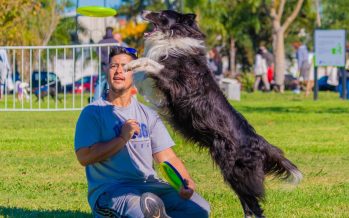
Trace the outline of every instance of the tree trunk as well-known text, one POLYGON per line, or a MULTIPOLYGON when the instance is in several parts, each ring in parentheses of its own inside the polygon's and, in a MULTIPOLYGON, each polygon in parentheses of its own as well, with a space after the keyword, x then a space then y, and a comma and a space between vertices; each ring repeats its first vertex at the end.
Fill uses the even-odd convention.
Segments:
POLYGON ((285 58, 284 39, 284 31, 280 30, 275 33, 275 37, 273 37, 275 41, 274 43, 273 41, 274 46, 275 68, 275 78, 276 86, 277 84, 280 91, 281 92, 285 91, 284 90, 284 83, 285 63, 285 58))
POLYGON ((231 76, 236 73, 236 52, 235 41, 233 37, 231 38, 230 39, 230 53, 229 51, 230 55, 229 65, 230 75, 228 76, 231 76))
POLYGON ((277 1, 273 0, 272 3, 271 14, 273 25, 273 50, 275 61, 275 82, 278 87, 280 92, 284 92, 284 84, 285 62, 284 36, 285 32, 292 23, 296 18, 303 4, 304 0, 298 0, 296 5, 292 13, 287 17, 281 26, 281 22, 286 2, 286 0, 277 1))
POLYGON ((48 43, 59 22, 60 20, 60 16, 57 12, 56 9, 56 5, 55 1, 53 1, 51 7, 51 19, 47 29, 45 27, 44 33, 45 33, 43 37, 41 45, 44 46, 46 46, 48 43))

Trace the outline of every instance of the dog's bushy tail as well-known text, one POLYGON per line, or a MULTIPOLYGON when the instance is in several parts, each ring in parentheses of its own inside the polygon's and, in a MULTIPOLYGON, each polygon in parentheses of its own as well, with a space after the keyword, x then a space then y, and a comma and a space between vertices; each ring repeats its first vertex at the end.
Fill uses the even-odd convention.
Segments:
POLYGON ((297 184, 302 180, 303 176, 299 169, 294 165, 291 161, 284 157, 282 150, 274 146, 269 144, 267 147, 267 160, 265 163, 264 169, 266 174, 270 174, 287 181, 293 184, 297 184))

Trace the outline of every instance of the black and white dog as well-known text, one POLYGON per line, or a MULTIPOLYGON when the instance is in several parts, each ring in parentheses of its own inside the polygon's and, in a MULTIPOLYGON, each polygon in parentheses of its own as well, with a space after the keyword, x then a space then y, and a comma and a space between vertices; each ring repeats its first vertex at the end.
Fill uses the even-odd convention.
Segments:
POLYGON ((264 217, 259 201, 264 198, 264 183, 265 175, 272 174, 283 179, 290 179, 296 183, 301 180, 302 174, 292 162, 285 158, 281 150, 267 142, 262 136, 258 135, 254 129, 240 113, 235 110, 227 100, 216 83, 213 76, 208 67, 205 54, 204 35, 197 26, 195 20, 195 14, 181 14, 174 11, 165 10, 158 13, 147 11, 142 12, 142 17, 154 25, 154 31, 145 34, 145 57, 129 63, 125 68, 137 71, 146 71, 149 77, 155 79, 155 86, 164 96, 164 104, 162 109, 166 111, 170 124, 186 138, 195 142, 202 147, 208 148, 211 156, 220 168, 225 180, 237 194, 241 202, 246 217, 264 217))

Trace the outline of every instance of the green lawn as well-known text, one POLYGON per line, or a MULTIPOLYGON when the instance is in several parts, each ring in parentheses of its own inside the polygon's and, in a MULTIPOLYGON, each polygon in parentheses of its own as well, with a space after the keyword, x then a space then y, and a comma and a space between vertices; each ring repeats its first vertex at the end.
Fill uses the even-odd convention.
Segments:
MULTIPOLYGON (((268 179, 266 183, 266 201, 263 205, 267 217, 349 217, 349 101, 341 101, 335 93, 320 93, 320 100, 316 102, 312 101, 311 97, 305 99, 302 95, 266 93, 247 94, 243 92, 241 102, 231 102, 235 107, 245 116, 261 135, 271 142, 284 150, 287 157, 297 164, 304 173, 304 179, 300 185, 296 187, 274 180, 268 179)), ((79 110, 74 112, 0 112, 0 217, 89 217, 90 210, 87 203, 86 194, 87 189, 84 170, 76 160, 73 148, 73 141, 75 124, 79 114, 79 110)), ((212 217, 243 217, 242 210, 236 196, 223 181, 218 168, 214 165, 206 151, 185 143, 177 134, 171 132, 177 144, 175 150, 185 163, 197 184, 197 191, 211 203, 212 217)))
POLYGON ((83 95, 80 93, 66 93, 66 97, 64 97, 64 93, 60 93, 56 96, 52 97, 51 96, 47 97, 46 94, 43 100, 38 101, 38 98, 34 94, 26 100, 21 100, 17 99, 16 95, 11 94, 2 96, 4 97, 0 101, 0 111, 11 110, 28 110, 32 109, 37 110, 56 110, 54 109, 62 110, 74 108, 82 108, 88 104, 89 97, 93 97, 93 94, 84 92, 83 95))

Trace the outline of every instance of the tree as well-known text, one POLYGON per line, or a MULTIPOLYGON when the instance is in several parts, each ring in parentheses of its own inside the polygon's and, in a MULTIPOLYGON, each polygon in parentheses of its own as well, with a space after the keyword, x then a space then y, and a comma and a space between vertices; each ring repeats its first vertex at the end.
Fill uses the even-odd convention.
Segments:
POLYGON ((205 0, 195 1, 186 0, 186 11, 192 11, 198 14, 198 21, 200 26, 207 36, 207 41, 209 46, 223 46, 223 50, 229 55, 229 64, 231 72, 236 72, 235 68, 237 60, 243 67, 243 70, 249 71, 253 63, 254 51, 261 42, 269 41, 270 35, 270 22, 268 19, 265 9, 261 6, 263 2, 259 0, 231 1, 218 0, 214 1, 205 0))
POLYGON ((271 25, 267 17, 267 14, 263 7, 261 7, 262 3, 260 0, 246 0, 241 2, 237 1, 220 1, 225 11, 221 17, 221 21, 224 25, 226 29, 228 37, 227 43, 230 47, 231 70, 234 72, 235 66, 235 61, 238 61, 243 67, 243 71, 249 71, 253 63, 255 51, 262 42, 268 42, 270 38, 270 30, 268 27, 271 25))
POLYGON ((157 11, 167 9, 180 10, 181 4, 182 1, 178 0, 122 0, 122 6, 118 9, 119 13, 119 16, 125 16, 128 20, 126 25, 118 30, 123 36, 129 45, 135 47, 142 53, 143 48, 142 44, 143 40, 143 33, 150 27, 144 22, 139 22, 139 16, 141 11, 145 9, 157 11))
MULTIPOLYGON (((56 28, 52 34, 50 39, 48 43, 50 45, 68 45, 73 43, 75 38, 76 28, 76 22, 75 17, 64 17, 66 18, 61 18, 56 28)), ((80 31, 84 32, 86 30, 80 26, 78 28, 79 33, 80 31)))
POLYGON ((25 19, 36 15, 40 9, 40 4, 35 2, 34 0, 26 0, 10 1, 0 0, 0 30, 1 34, 0 41, 1 45, 6 45, 10 46, 17 45, 25 45, 26 39, 26 35, 29 29, 26 24, 25 19))
MULTIPOLYGON (((0 15, 0 28, 1 36, 0 41, 2 45, 15 46, 42 45, 47 45, 60 20, 60 16, 65 6, 70 2, 67 0, 62 0, 57 3, 56 1, 46 0, 36 1, 38 0, 17 0, 15 1, 1 1, 0 8, 2 12, 0 15)), ((29 50, 24 50, 23 53, 23 62, 22 64, 21 52, 12 51, 12 55, 16 56, 16 63, 13 65, 24 66, 23 72, 24 78, 28 80, 30 75, 29 68, 29 50)), ((38 60, 38 52, 33 52, 34 57, 33 60, 38 60)))
POLYGON ((328 1, 324 1, 320 2, 322 3, 320 8, 321 10, 320 15, 321 13, 321 26, 322 28, 335 29, 344 29, 348 31, 349 29, 349 15, 347 11, 347 9, 349 6, 349 1, 345 0, 337 0, 335 4, 332 2, 328 1))
POLYGON ((46 0, 37 1, 35 0, 24 0, 8 1, 0 0, 0 30, 1 34, 0 43, 3 45, 17 45, 21 46, 30 45, 47 45, 53 32, 56 28, 60 19, 60 15, 63 11, 65 6, 72 4, 67 0, 63 0, 59 1, 59 5, 56 1, 46 0))
POLYGON ((128 17, 126 18, 136 20, 137 15, 140 15, 141 11, 147 8, 147 9, 158 10, 162 10, 166 9, 165 5, 163 0, 122 0, 122 4, 120 8, 118 10, 120 15, 128 17))
POLYGON ((60 21, 62 12, 66 6, 70 6, 72 3, 67 0, 62 0, 57 3, 57 1, 45 0, 40 0, 40 8, 37 13, 33 16, 29 17, 26 19, 28 27, 30 28, 28 32, 30 37, 28 37, 28 41, 29 41, 31 45, 42 45, 44 46, 48 44, 52 35, 56 29, 60 21))
POLYGON ((129 46, 136 48, 140 54, 143 52, 143 48, 142 43, 143 45, 143 40, 141 40, 147 27, 147 23, 137 23, 133 20, 131 20, 127 22, 125 26, 120 29, 119 28, 119 33, 125 38, 129 46))
POLYGON ((183 0, 165 0, 165 2, 167 9, 171 10, 182 11, 183 11, 183 4, 182 6, 183 0))
POLYGON ((292 12, 289 14, 284 14, 286 4, 286 0, 272 0, 272 1, 269 7, 270 9, 270 13, 272 21, 273 51, 275 59, 275 81, 279 88, 280 92, 284 92, 284 84, 285 62, 285 47, 284 43, 285 39, 285 33, 290 26, 296 18, 298 14, 301 9, 304 0, 297 0, 296 4, 292 1, 287 2, 290 5, 287 5, 289 9, 291 3, 294 6, 292 12))

